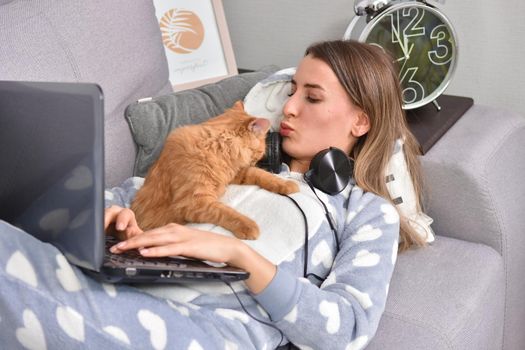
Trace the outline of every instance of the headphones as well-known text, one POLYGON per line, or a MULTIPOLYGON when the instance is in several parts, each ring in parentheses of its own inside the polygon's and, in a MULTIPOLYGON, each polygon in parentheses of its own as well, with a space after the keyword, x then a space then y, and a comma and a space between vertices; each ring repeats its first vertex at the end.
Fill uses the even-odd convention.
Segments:
MULTIPOLYGON (((348 184, 353 174, 353 161, 341 150, 335 147, 331 147, 321 151, 315 155, 310 164, 309 170, 304 175, 305 181, 310 185, 330 195, 334 195, 340 193, 348 184)), ((266 149, 265 156, 256 165, 274 173, 279 173, 282 162, 286 162, 289 158, 282 149, 282 136, 277 132, 269 132, 266 137, 266 149)))

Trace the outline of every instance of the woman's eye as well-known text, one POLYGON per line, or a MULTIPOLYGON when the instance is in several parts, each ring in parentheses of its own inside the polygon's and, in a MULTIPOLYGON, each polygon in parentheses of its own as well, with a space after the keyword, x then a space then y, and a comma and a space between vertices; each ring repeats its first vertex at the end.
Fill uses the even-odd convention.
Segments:
POLYGON ((290 97, 296 92, 292 90, 293 91, 289 91, 291 92, 286 95, 289 97, 290 97))
POLYGON ((321 101, 322 100, 313 97, 307 96, 307 98, 306 98, 308 102, 313 103, 317 103, 321 101))

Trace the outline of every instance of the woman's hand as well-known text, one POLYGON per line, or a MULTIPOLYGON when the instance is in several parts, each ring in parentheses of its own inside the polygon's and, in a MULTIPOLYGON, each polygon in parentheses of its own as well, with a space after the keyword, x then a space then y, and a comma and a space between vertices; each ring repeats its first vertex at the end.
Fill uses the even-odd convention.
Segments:
POLYGON ((111 248, 112 253, 118 253, 132 249, 138 249, 141 255, 149 257, 182 256, 226 264, 243 269, 251 273, 246 283, 251 292, 257 293, 261 291, 269 284, 276 272, 276 267, 271 263, 237 238, 200 230, 174 223, 135 235, 124 241, 120 242, 111 248))
POLYGON ((104 225, 104 229, 106 233, 114 236, 123 241, 139 234, 143 233, 139 226, 136 220, 134 212, 130 209, 120 207, 115 205, 105 209, 104 225))
POLYGON ((112 253, 117 253, 127 250, 134 249, 138 249, 141 255, 149 257, 182 256, 222 263, 240 267, 236 259, 239 255, 243 244, 238 239, 210 232, 203 231, 173 223, 135 235, 124 241, 119 243, 111 248, 112 253))

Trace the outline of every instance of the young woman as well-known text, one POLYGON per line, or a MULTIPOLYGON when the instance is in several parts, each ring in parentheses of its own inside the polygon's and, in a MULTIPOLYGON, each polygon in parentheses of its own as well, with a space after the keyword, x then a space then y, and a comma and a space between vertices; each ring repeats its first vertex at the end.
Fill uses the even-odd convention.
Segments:
MULTIPOLYGON (((83 343, 86 348, 121 347, 125 348, 244 349, 272 349, 290 342, 300 347, 315 349, 360 349, 367 345, 375 333, 385 306, 388 288, 398 250, 424 243, 403 217, 399 216, 388 195, 385 183, 385 169, 397 139, 404 138, 404 153, 419 198, 420 176, 417 158, 417 143, 407 128, 402 108, 401 91, 392 59, 379 48, 351 41, 331 41, 315 44, 308 48, 293 77, 290 97, 283 110, 285 116, 281 126, 284 151, 292 158, 280 175, 304 183, 302 174, 308 170, 313 157, 324 148, 335 147, 345 151, 355 162, 354 176, 346 190, 336 196, 319 196, 329 208, 335 223, 335 233, 330 230, 322 206, 316 206, 318 213, 306 213, 309 218, 320 217, 319 228, 308 237, 308 252, 302 246, 276 265, 245 242, 232 237, 174 224, 143 232, 137 225, 132 211, 126 208, 135 189, 128 185, 113 192, 116 204, 106 209, 105 226, 113 225, 124 240, 111 249, 117 253, 136 248, 145 257, 180 255, 224 263, 247 270, 251 275, 235 293, 195 293, 183 300, 168 300, 131 286, 99 284, 70 266, 54 247, 36 242, 30 235, 22 234, 13 240, 3 239, 2 260, 16 252, 38 263, 38 281, 33 284, 12 278, 4 261, 0 261, 0 295, 10 295, 17 289, 17 301, 0 300, 0 315, 18 315, 21 324, 0 328, 3 341, 16 347, 22 345, 28 348, 76 348, 83 343), (60 276, 75 275, 75 283, 64 284, 60 276), (309 274, 304 275, 305 253, 309 274), (57 265, 57 270, 44 267, 51 264, 57 265)), ((311 188, 303 184, 295 197, 312 196, 311 188)), ((300 215, 296 225, 303 225, 300 215)))

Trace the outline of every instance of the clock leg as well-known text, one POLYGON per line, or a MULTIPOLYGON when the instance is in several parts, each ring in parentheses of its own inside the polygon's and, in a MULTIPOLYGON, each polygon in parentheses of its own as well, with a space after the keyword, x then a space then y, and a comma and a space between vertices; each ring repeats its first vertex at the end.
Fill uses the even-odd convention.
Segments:
POLYGON ((441 106, 438 104, 437 99, 434 99, 432 102, 436 108, 438 110, 436 111, 440 111, 441 110, 441 106))

